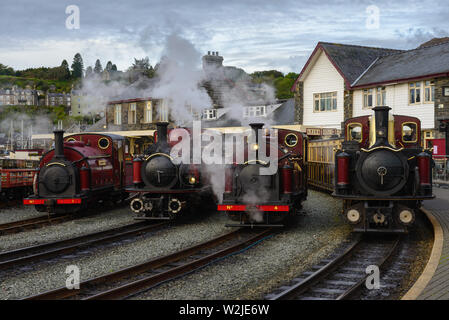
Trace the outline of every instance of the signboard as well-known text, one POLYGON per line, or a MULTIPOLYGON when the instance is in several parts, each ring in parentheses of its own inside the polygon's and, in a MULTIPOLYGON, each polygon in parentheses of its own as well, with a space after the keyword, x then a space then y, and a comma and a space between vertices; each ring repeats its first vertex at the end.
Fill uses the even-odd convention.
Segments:
POLYGON ((307 128, 306 130, 306 134, 309 136, 321 136, 322 134, 322 129, 320 128, 307 128))
POLYGON ((443 157, 445 154, 445 148, 446 140, 444 139, 430 139, 428 140, 432 142, 433 152, 433 157, 436 158, 443 157))
POLYGON ((338 130, 334 128, 323 128, 322 131, 322 135, 325 136, 337 135, 338 134, 338 130))

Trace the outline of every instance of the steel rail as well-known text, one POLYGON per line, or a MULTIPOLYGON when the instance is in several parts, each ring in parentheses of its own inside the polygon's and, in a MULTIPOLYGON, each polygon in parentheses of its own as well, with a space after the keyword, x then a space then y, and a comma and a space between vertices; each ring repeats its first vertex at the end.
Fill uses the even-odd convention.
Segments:
MULTIPOLYGON (((330 276, 340 267, 350 260, 353 255, 361 245, 364 240, 360 237, 349 246, 345 251, 303 280, 292 285, 284 287, 282 291, 276 294, 268 294, 266 298, 268 300, 281 300, 294 299, 311 289, 322 281, 330 276)), ((369 275, 364 275, 363 277, 337 297, 336 300, 340 300, 347 299, 354 295, 355 292, 362 287, 369 275)), ((394 241, 391 247, 376 264, 380 269, 384 268, 386 263, 392 256, 396 250, 401 238, 399 235, 394 241)))
MULTIPOLYGON (((364 285, 369 275, 366 275, 355 284, 342 294, 338 296, 336 300, 342 300, 349 299, 358 290, 364 285)), ((377 266, 378 266, 380 270, 384 269, 384 268, 386 264, 390 259, 393 255, 397 248, 400 242, 401 237, 399 236, 398 236, 390 249, 384 257, 378 262, 377 266)))
POLYGON ((283 291, 277 294, 270 294, 270 298, 266 300, 275 300, 288 299, 294 296, 301 294, 312 287, 315 284, 327 276, 336 268, 343 263, 351 256, 354 251, 362 242, 361 237, 360 237, 350 245, 344 252, 334 259, 329 262, 324 266, 315 272, 310 275, 302 281, 295 284, 289 287, 283 291))
POLYGON ((33 218, 16 221, 0 224, 0 235, 3 235, 17 233, 25 230, 32 229, 43 226, 67 221, 73 218, 72 215, 55 215, 51 216, 41 216, 33 218))
POLYGON ((52 257, 76 251, 86 247, 102 244, 137 235, 160 228, 168 224, 167 222, 157 223, 158 224, 137 223, 102 231, 67 239, 38 245, 22 248, 0 253, 0 271, 11 267, 52 257))
POLYGON ((87 280, 80 283, 79 289, 68 289, 64 287, 42 293, 25 298, 25 300, 42 300, 72 298, 81 298, 86 300, 95 299, 116 299, 125 297, 138 292, 144 289, 148 289, 164 282, 175 278, 202 267, 218 259, 239 251, 256 242, 273 232, 272 229, 266 229, 244 240, 213 253, 200 254, 201 252, 215 248, 244 234, 240 228, 229 233, 165 256, 159 257, 137 265, 133 266, 108 274, 87 280), (125 284, 119 283, 113 288, 109 287, 113 281, 118 281, 138 276, 146 272, 152 272, 152 274, 144 276, 143 278, 129 282, 125 284), (109 288, 106 290, 94 292, 95 286, 105 285, 109 288), (168 268, 167 270, 156 271, 161 268, 168 268), (191 261, 182 262, 183 259, 187 259, 191 261))

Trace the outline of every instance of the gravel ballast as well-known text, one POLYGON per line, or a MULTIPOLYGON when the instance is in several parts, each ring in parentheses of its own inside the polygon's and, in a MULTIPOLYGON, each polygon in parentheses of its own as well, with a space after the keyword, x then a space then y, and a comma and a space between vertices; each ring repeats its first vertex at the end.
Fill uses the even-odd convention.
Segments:
MULTIPOLYGON (((124 206, 110 210, 105 210, 99 213, 91 214, 58 224, 51 225, 14 234, 6 235, 0 237, 0 251, 5 251, 28 246, 49 242, 66 239, 95 232, 121 226, 135 222, 134 217, 130 212, 128 207, 124 206)), ((38 211, 36 216, 46 215, 38 211)), ((17 215, 21 214, 19 209, 17 215)), ((36 211, 34 208, 27 208, 36 211)))
POLYGON ((265 294, 284 284, 327 256, 349 236, 351 229, 339 213, 341 209, 341 202, 327 195, 318 192, 310 191, 308 199, 304 204, 304 211, 308 214, 298 218, 297 224, 266 240, 244 252, 204 268, 181 279, 169 282, 147 292, 134 297, 134 299, 263 299, 265 294))
POLYGON ((11 206, 13 207, 9 207, 0 209, 0 224, 23 220, 38 217, 43 215, 46 213, 39 212, 35 210, 34 206, 11 206))
POLYGON ((170 228, 164 229, 149 236, 129 243, 123 243, 119 246, 108 247, 101 250, 94 250, 87 254, 74 259, 69 256, 67 259, 43 264, 38 270, 5 276, 0 283, 0 299, 14 299, 24 297, 55 288, 65 286, 66 280, 68 276, 65 272, 68 265, 77 265, 80 269, 80 276, 82 281, 146 261, 152 258, 168 254, 209 239, 230 231, 225 227, 226 217, 219 213, 184 224, 176 225, 170 228))

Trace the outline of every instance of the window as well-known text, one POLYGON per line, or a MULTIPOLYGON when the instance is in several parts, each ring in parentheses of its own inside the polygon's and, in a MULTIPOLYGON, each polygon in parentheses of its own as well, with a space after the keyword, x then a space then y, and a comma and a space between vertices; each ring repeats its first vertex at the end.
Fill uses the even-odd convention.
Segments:
POLYGON ((120 104, 116 104, 114 108, 114 124, 117 125, 121 125, 122 123, 121 105, 120 104))
POLYGON ((362 140, 362 125, 358 123, 351 123, 347 125, 347 141, 356 141, 361 142, 362 140))
POLYGON ((431 103, 435 101, 435 88, 434 81, 431 81, 429 80, 424 82, 424 102, 429 103, 431 103))
POLYGON ((417 124, 413 122, 406 122, 408 123, 403 123, 402 128, 402 138, 404 142, 409 143, 417 142, 417 124))
POLYGON ((421 82, 418 82, 414 83, 410 83, 409 86, 409 103, 412 104, 417 104, 421 103, 421 82))
POLYGON ((332 92, 328 93, 322 93, 314 94, 314 112, 319 112, 332 111, 337 110, 337 92, 332 92))
POLYGON ((145 106, 144 117, 144 123, 151 123, 152 121, 152 101, 147 101, 145 106))
POLYGON ((373 106, 373 89, 367 89, 363 90, 363 108, 372 108, 373 106))
POLYGON ((384 87, 379 87, 377 88, 376 89, 376 105, 379 106, 386 106, 386 88, 384 87))
POLYGON ((132 103, 129 105, 128 118, 128 124, 136 124, 136 103, 132 103))
POLYGON ((243 113, 244 118, 259 117, 266 117, 266 106, 252 106, 250 107, 245 107, 244 110, 244 115, 243 113))
POLYGON ((215 109, 205 109, 203 112, 203 119, 210 120, 217 119, 217 110, 215 109))
POLYGON ((162 102, 159 109, 159 121, 169 122, 168 121, 168 102, 166 100, 162 100, 162 102))

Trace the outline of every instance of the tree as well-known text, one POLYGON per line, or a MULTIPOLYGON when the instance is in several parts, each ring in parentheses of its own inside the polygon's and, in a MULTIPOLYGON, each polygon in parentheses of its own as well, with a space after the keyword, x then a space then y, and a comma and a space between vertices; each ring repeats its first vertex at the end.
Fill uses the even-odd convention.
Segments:
POLYGON ((83 60, 80 54, 78 52, 74 57, 73 62, 71 66, 72 70, 72 77, 76 79, 81 78, 83 75, 84 68, 83 64, 83 60))
POLYGON ((95 63, 94 69, 94 73, 97 73, 98 74, 102 72, 103 70, 101 63, 99 59, 97 59, 95 63))
POLYGON ((13 68, 7 66, 0 63, 0 75, 14 75, 15 73, 13 69, 13 68))
POLYGON ((146 57, 142 59, 138 59, 134 58, 134 62, 130 68, 128 70, 130 77, 131 82, 133 82, 137 80, 142 75, 147 77, 150 78, 154 77, 155 73, 154 69, 151 65, 148 57, 146 57))
POLYGON ((92 75, 93 74, 93 70, 91 66, 88 66, 86 69, 85 76, 86 78, 92 75))
POLYGON ((111 68, 112 71, 117 71, 117 67, 114 63, 111 68))
POLYGON ((70 72, 68 62, 64 59, 61 64, 60 69, 60 75, 59 79, 62 80, 68 80, 70 77, 70 72))
POLYGON ((112 71, 112 66, 113 66, 111 61, 108 61, 106 66, 105 69, 107 71, 112 71))

